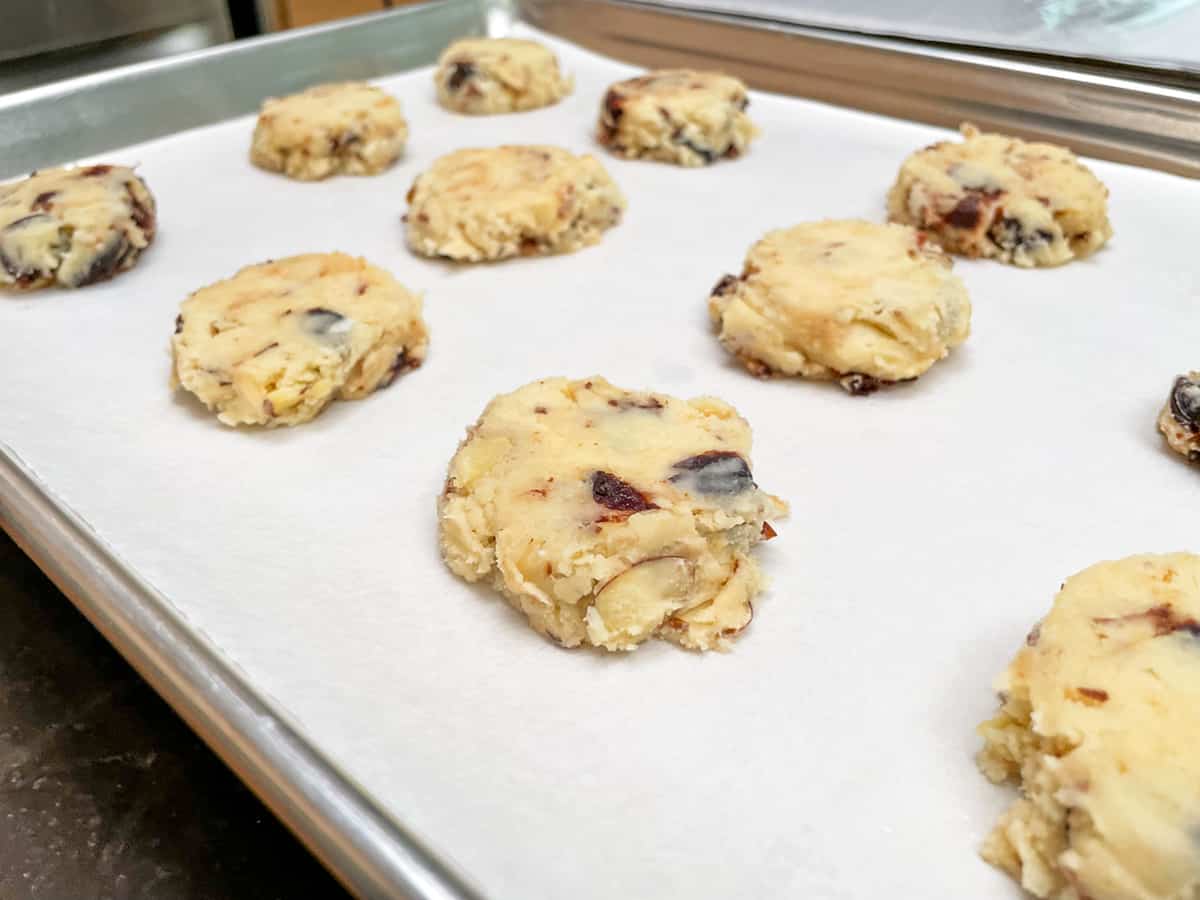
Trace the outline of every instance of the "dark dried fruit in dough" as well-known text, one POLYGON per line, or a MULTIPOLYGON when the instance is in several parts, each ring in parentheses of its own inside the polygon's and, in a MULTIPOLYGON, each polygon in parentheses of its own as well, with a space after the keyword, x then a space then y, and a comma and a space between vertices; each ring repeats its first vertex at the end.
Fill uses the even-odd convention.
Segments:
POLYGON ((509 38, 471 38, 453 42, 441 54, 434 75, 439 104, 456 112, 477 115, 500 114, 534 109, 555 103, 572 91, 572 80, 561 72, 556 57, 548 48, 534 41, 509 38))
POLYGON ((1028 142, 1004 135, 981 133, 971 125, 962 126, 963 142, 943 141, 915 152, 904 162, 888 197, 889 220, 926 230, 949 252, 994 259, 1023 267, 1052 266, 1090 255, 1106 243, 1113 232, 1107 216, 1107 189, 1068 149, 1051 144, 1028 142))
POLYGON ((1170 448, 1192 462, 1200 462, 1200 372, 1192 372, 1176 378, 1158 417, 1158 427, 1170 448))
POLYGON ((782 502, 758 489, 750 478, 748 426, 730 407, 709 397, 688 401, 656 394, 623 390, 598 377, 584 380, 545 379, 494 399, 471 428, 451 463, 439 508, 441 548, 449 568, 467 581, 487 580, 541 632, 566 646, 590 645, 626 651, 655 636, 695 649, 723 649, 747 626, 753 613, 751 602, 762 583, 751 547, 775 534, 766 521, 786 513, 782 502))
POLYGON ((0 285, 25 290, 56 285, 75 288, 106 280, 131 267, 154 238, 156 225, 154 200, 144 182, 129 168, 111 165, 99 165, 83 168, 42 170, 23 180, 0 186, 0 285))
POLYGON ((616 83, 609 88, 602 100, 596 132, 597 140, 611 151, 626 158, 645 159, 687 166, 705 166, 722 159, 734 159, 744 154, 757 131, 745 111, 749 103, 745 85, 738 79, 719 73, 680 69, 657 71, 616 83))

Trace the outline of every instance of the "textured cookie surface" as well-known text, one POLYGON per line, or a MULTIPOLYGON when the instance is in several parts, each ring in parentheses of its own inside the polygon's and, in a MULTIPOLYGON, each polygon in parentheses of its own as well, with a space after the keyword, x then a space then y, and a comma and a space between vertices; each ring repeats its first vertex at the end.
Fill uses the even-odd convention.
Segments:
POLYGON ((448 109, 469 114, 496 114, 528 110, 554 104, 572 91, 572 80, 561 73, 556 56, 548 49, 535 41, 507 38, 457 40, 443 51, 434 76, 439 102, 448 109))
POLYGON ((1052 266, 1092 254, 1113 235, 1107 212, 1107 188, 1067 148, 1045 143, 1032 143, 998 134, 984 134, 965 124, 962 142, 943 141, 912 154, 904 163, 888 197, 889 219, 930 231, 948 251, 972 257, 985 257, 1025 267, 1052 266))
POLYGON ((597 139, 611 151, 627 158, 641 158, 688 166, 703 166, 720 159, 732 159, 742 155, 758 132, 746 113, 749 101, 744 83, 733 77, 717 73, 680 69, 658 71, 614 84, 608 89, 601 106, 597 139))
POLYGON ((1158 426, 1172 449, 1192 462, 1200 463, 1200 372, 1192 372, 1176 379, 1166 402, 1158 417, 1158 426))
POLYGON ((1195 840, 1200 823, 1200 613, 1200 556, 1183 553, 1137 556, 1094 566, 1067 580, 1048 615, 1034 630, 996 686, 1003 702, 999 715, 979 728, 986 742, 978 762, 992 781, 1019 781, 1022 796, 1003 816, 983 848, 984 858, 1007 871, 1035 896, 1065 900, 1183 900, 1200 895, 1200 851, 1195 840))
POLYGON ((787 514, 783 502, 756 487, 749 468, 750 429, 731 406, 709 397, 686 401, 663 395, 622 390, 597 377, 579 382, 554 377, 493 399, 454 456, 439 507, 441 547, 449 568, 467 581, 487 580, 540 631, 567 646, 590 645, 624 651, 655 635, 694 649, 722 649, 751 621, 751 601, 764 582, 750 551, 755 543, 774 534, 766 520, 787 514))
POLYGON ((156 226, 156 204, 145 183, 130 168, 110 165, 97 165, 75 168, 60 168, 36 172, 25 179, 0 186, 0 287, 28 290, 56 284, 65 287, 80 287, 109 278, 132 267, 154 237, 156 226))
POLYGON ((319 85, 283 98, 269 98, 263 103, 252 140, 251 159, 258 166, 300 180, 315 180, 338 174, 369 175, 384 171, 401 155, 409 131, 398 101, 380 88, 364 83, 346 82, 319 85))
POLYGON ((868 393, 884 383, 914 379, 968 337, 971 308, 965 288, 951 270, 951 261, 935 244, 910 227, 853 220, 829 220, 770 232, 749 250, 741 276, 727 275, 717 283, 709 299, 709 310, 721 343, 755 375, 786 374, 821 379, 837 378, 852 393, 868 393))
POLYGON ((333 399, 358 399, 392 382, 399 373, 420 365, 425 356, 428 340, 419 297, 405 290, 390 274, 360 259, 337 253, 303 255, 246 267, 230 278, 199 290, 183 302, 172 341, 175 383, 193 393, 227 425, 296 425, 310 420, 333 399))
POLYGON ((622 194, 599 162, 590 155, 576 156, 563 149, 549 146, 503 146, 494 148, 461 150, 441 157, 415 181, 408 194, 407 237, 410 247, 418 253, 464 261, 494 260, 516 256, 570 252, 598 242, 603 231, 617 223, 626 204, 622 194))

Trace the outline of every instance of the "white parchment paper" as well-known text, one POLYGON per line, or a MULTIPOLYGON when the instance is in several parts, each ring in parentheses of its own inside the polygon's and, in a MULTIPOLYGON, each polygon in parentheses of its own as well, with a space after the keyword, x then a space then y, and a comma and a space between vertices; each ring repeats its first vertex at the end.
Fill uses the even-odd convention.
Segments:
POLYGON ((1012 794, 988 784, 974 768, 975 724, 995 708, 990 685, 1067 575, 1095 561, 1143 551, 1198 550, 1199 473, 1165 450, 1153 422, 1174 375, 1200 363, 1196 236, 1200 231, 1200 184, 1162 174, 1095 162, 1110 189, 1116 239, 1092 260, 1042 272, 960 261, 975 307, 971 340, 917 383, 854 399, 830 384, 754 380, 727 359, 707 327, 706 293, 766 229, 821 217, 882 217, 884 195, 903 156, 945 132, 798 100, 755 94, 751 111, 765 133, 745 159, 698 170, 604 158, 629 200, 627 218, 597 246, 572 255, 460 268, 416 258, 404 248, 400 218, 408 185, 438 155, 463 146, 545 141, 586 152, 602 88, 633 69, 554 42, 577 77, 576 93, 555 108, 506 117, 460 118, 436 107, 428 70, 382 80, 403 102, 413 134, 405 160, 383 176, 301 184, 256 170, 247 161, 251 119, 241 119, 104 155, 110 162, 137 163, 160 201, 161 235, 136 269, 103 286, 0 298, 0 436, 353 777, 498 898, 1015 897, 1016 889, 977 858, 976 847, 1012 794), (596 374, 623 386, 729 399, 755 427, 755 478, 795 510, 761 554, 774 583, 734 653, 699 656, 655 643, 626 656, 564 651, 539 638, 496 596, 458 581, 439 562, 434 501, 459 438, 492 396, 542 376, 596 374), (168 385, 168 337, 185 294, 261 259, 336 248, 364 255, 425 294, 432 349, 426 365, 364 402, 335 404, 314 423, 295 429, 232 431, 168 385))

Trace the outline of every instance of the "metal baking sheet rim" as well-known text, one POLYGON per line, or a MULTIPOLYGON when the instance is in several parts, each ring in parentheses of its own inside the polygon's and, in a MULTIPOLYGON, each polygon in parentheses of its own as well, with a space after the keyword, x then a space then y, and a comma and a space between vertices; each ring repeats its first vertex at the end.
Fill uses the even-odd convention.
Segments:
MULTIPOLYGON (((0 524, 92 623, 237 774, 350 890, 359 896, 462 900, 483 895, 384 811, 288 723, 287 718, 237 673, 217 649, 175 612, 166 599, 107 549, 89 525, 59 501, 7 445, 0 442, 0 524)), ((619 0, 519 0, 522 19, 602 52, 618 47, 648 63, 718 58, 734 70, 764 68, 752 55, 717 55, 711 43, 720 35, 765 36, 813 51, 810 64, 821 65, 821 52, 849 52, 861 59, 891 54, 908 66, 947 65, 985 77, 1026 79, 1076 92, 1071 117, 1040 114, 1041 135, 1070 136, 1096 154, 1200 178, 1200 100, 1186 91, 944 51, 901 46, 892 41, 834 35, 796 26, 749 24, 718 15, 688 16, 619 0), (663 16, 686 29, 662 33, 663 16)), ((357 51, 356 36, 394 32, 380 27, 387 19, 399 29, 431 22, 433 27, 503 28, 515 13, 509 0, 443 0, 437 3, 261 39, 77 79, 0 98, 0 110, 36 115, 64 97, 86 98, 90 91, 117 86, 136 90, 139 83, 171 70, 179 72, 220 65, 234 53, 272 53, 316 40, 327 46, 344 39, 343 51, 357 51)), ((70 159, 156 134, 119 135, 96 128, 89 139, 107 142, 70 150, 70 159)), ((818 79, 807 95, 853 106, 866 81, 830 94, 818 79)), ((392 66, 359 74, 359 78, 404 68, 402 46, 389 61, 385 52, 359 66, 392 66)), ((197 109, 198 126, 250 111, 231 107, 197 109)), ((962 91, 955 98, 941 98, 942 122, 965 113, 962 91)), ((929 95, 924 105, 902 107, 908 118, 927 118, 929 95)), ((753 83, 779 91, 782 86, 748 73, 753 83)), ((336 58, 323 58, 330 77, 340 73, 336 58)), ((984 125, 995 120, 982 106, 975 118, 984 125)), ((804 77, 803 69, 785 69, 780 77, 804 77)), ((36 143, 37 136, 23 133, 22 142, 36 143)), ((878 102, 893 105, 895 91, 878 102)))

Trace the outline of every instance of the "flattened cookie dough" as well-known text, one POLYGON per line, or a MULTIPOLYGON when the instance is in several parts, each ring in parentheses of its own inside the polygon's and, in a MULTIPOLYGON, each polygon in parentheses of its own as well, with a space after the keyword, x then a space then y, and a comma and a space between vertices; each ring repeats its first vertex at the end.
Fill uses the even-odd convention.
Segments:
POLYGON ((556 57, 549 49, 534 41, 508 38, 479 38, 455 41, 443 51, 434 74, 438 100, 446 109, 469 114, 498 114, 528 110, 553 105, 572 91, 572 79, 563 75, 556 57))
POLYGON ((407 235, 408 245, 417 253, 463 261, 497 260, 510 257, 570 252, 598 242, 603 231, 619 222, 626 200, 601 164, 591 155, 576 156, 563 149, 549 146, 503 146, 494 148, 461 150, 442 157, 415 180, 408 194, 407 235))
POLYGON ((650 637, 660 637, 697 650, 724 649, 752 620, 751 600, 764 583, 751 551, 756 542, 775 536, 767 520, 787 515, 786 504, 756 487, 749 468, 750 428, 731 406, 709 397, 686 401, 663 395, 623 390, 598 377, 579 381, 556 378, 535 382, 491 401, 454 456, 439 506, 441 551, 452 572, 469 581, 487 580, 542 633, 569 647, 592 645, 611 650, 629 650, 650 637))
POLYGON ((359 81, 318 85, 284 98, 269 98, 263 103, 252 140, 251 159, 256 166, 299 180, 319 180, 336 174, 367 175, 380 173, 393 164, 403 151, 409 130, 398 100, 378 87, 359 81))
POLYGON ((1182 455, 1190 461, 1200 463, 1200 372, 1191 372, 1186 375, 1178 377, 1173 384, 1170 394, 1158 418, 1158 426, 1171 449, 1182 455))
POLYGON ((228 279, 198 290, 183 303, 172 340, 174 360, 173 384, 191 391, 227 425, 297 425, 311 420, 333 399, 357 400, 391 383, 399 373, 419 366, 425 357, 428 339, 420 297, 409 292, 384 270, 343 253, 301 255, 246 267, 228 279))
POLYGON ((962 126, 963 142, 943 141, 916 152, 905 161, 887 199, 890 221, 910 224, 930 232, 950 253, 989 258, 1023 267, 1053 266, 1090 255, 1106 243, 1113 233, 1107 214, 1107 187, 1066 148, 1046 143, 1031 143, 1003 135, 979 133, 972 125, 962 126))
POLYGON ((36 172, 25 179, 0 186, 0 286, 27 291, 55 284, 75 288, 99 282, 132 267, 154 238, 156 227, 156 203, 143 180, 130 168, 111 165, 94 165, 85 167, 52 169, 36 172))
POLYGON ((722 345, 756 375, 786 374, 818 379, 837 379, 852 394, 866 394, 887 383, 915 379, 969 335, 971 306, 963 284, 951 271, 951 261, 937 245, 912 228, 853 220, 827 220, 770 232, 749 250, 741 276, 726 275, 716 284, 709 299, 709 311, 722 345))
POLYGON ((1200 820, 1200 621, 1200 557, 1189 553, 1135 556, 1093 566, 1067 580, 1047 617, 1034 630, 996 686, 1003 704, 997 716, 979 727, 986 744, 978 759, 982 770, 992 781, 1017 781, 1023 794, 1002 817, 983 848, 983 858, 1007 871, 1035 896, 1057 900, 1179 900, 1200 896, 1200 855, 1195 841, 1200 820))
POLYGON ((603 99, 596 139, 615 154, 632 159, 647 159, 693 167, 706 165, 721 159, 733 159, 743 154, 758 132, 746 113, 749 102, 745 84, 736 78, 718 73, 680 69, 657 71, 611 85, 603 99))

